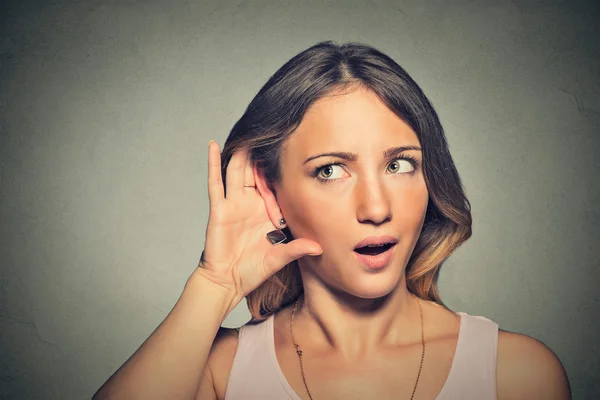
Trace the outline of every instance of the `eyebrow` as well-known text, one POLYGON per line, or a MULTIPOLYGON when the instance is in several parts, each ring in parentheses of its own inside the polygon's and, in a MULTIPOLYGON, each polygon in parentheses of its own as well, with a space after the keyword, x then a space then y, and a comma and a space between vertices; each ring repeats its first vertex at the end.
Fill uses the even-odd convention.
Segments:
MULTIPOLYGON (((358 155, 354 153, 346 152, 329 152, 327 153, 323 153, 307 158, 303 163, 303 165, 317 158, 329 156, 333 157, 337 157, 349 161, 357 161, 358 155)), ((414 150, 419 151, 423 150, 419 147, 410 145, 412 146, 403 146, 393 147, 385 150, 383 154, 385 158, 399 154, 405 151, 414 150)))

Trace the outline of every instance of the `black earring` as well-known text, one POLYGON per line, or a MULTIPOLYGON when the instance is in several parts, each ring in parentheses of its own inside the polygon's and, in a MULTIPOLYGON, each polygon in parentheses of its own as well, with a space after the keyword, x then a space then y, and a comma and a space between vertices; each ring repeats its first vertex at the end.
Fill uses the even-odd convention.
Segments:
POLYGON ((269 241, 274 245, 280 244, 286 240, 287 240, 287 237, 283 231, 281 230, 285 225, 285 220, 282 218, 279 223, 279 227, 280 229, 277 229, 267 233, 266 235, 269 241))

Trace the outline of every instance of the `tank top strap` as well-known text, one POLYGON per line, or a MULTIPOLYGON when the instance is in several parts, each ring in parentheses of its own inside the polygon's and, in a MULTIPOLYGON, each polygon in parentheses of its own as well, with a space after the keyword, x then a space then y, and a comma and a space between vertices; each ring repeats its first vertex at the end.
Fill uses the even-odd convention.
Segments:
POLYGON ((452 366, 444 389, 436 399, 475 399, 496 400, 496 370, 498 335, 498 324, 491 320, 482 316, 470 315, 464 312, 456 312, 462 317, 458 341, 452 366))
POLYGON ((290 399, 289 395, 281 383, 276 369, 273 364, 273 328, 274 316, 272 315, 265 320, 258 323, 247 323, 239 328, 237 348, 230 373, 225 394, 225 400, 284 399, 290 399))

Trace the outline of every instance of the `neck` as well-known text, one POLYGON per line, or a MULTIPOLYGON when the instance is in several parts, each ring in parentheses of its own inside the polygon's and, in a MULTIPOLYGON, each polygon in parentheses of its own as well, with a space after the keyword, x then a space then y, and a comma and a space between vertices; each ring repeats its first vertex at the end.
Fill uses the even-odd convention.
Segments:
POLYGON ((309 278, 304 284, 304 293, 299 299, 294 318, 294 330, 299 337, 309 337, 312 344, 325 352, 333 352, 348 361, 364 359, 370 354, 375 354, 391 346, 409 345, 421 342, 421 319, 418 298, 408 292, 404 278, 392 292, 382 297, 370 299, 362 298, 324 286, 322 282, 315 282, 309 278))

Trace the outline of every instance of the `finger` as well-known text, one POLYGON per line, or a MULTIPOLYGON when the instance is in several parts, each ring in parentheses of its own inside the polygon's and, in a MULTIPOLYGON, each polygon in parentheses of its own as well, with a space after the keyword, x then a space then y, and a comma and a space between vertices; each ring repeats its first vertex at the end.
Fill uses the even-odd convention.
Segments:
POLYGON ((247 155, 247 150, 243 149, 239 149, 233 154, 227 167, 226 178, 226 182, 227 198, 241 194, 244 183, 244 171, 247 155))
POLYGON ((224 190, 221 171, 221 162, 220 149, 218 143, 211 141, 209 142, 208 159, 208 189, 209 201, 212 206, 216 204, 224 199, 224 190))
POLYGON ((308 255, 313 256, 321 255, 323 251, 318 243, 309 239, 303 238, 299 238, 287 243, 274 246, 265 261, 265 266, 269 274, 273 274, 291 262, 308 255))

